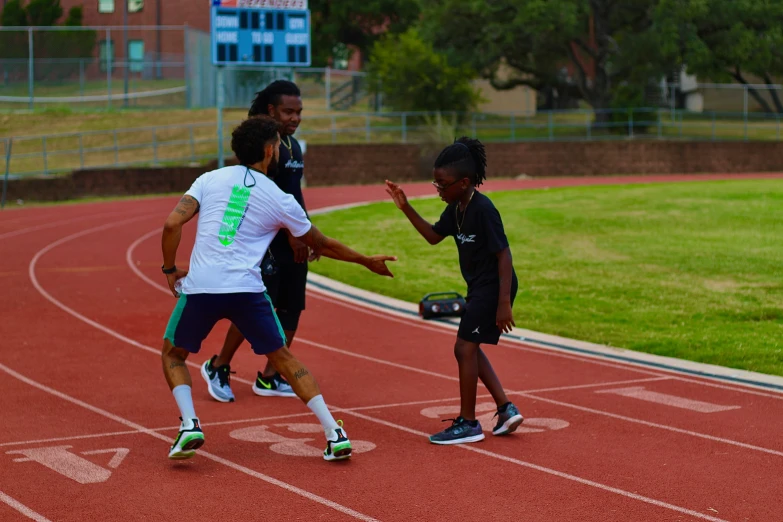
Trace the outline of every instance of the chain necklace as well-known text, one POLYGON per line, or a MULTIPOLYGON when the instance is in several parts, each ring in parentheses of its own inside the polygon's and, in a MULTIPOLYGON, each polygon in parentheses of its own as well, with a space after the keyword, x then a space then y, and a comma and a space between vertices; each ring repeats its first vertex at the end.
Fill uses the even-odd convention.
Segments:
POLYGON ((288 143, 282 141, 282 137, 281 139, 281 143, 288 149, 289 153, 289 154, 293 159, 292 146, 290 139, 290 136, 286 136, 288 143))
POLYGON ((455 207, 455 220, 457 223, 458 233, 461 234, 461 227, 464 222, 468 206, 472 200, 473 197, 476 191, 475 190, 472 192, 468 202, 465 207, 461 221, 459 221, 458 208, 459 210, 459 201, 455 207))

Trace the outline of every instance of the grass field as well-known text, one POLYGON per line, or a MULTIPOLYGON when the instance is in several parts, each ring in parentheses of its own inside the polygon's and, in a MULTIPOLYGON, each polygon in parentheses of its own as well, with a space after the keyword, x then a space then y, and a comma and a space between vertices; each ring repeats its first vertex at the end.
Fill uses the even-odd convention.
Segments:
MULTIPOLYGON (((513 309, 517 327, 646 352, 779 375, 783 375, 783 225, 780 214, 783 203, 783 185, 777 179, 617 186, 600 186, 496 193, 491 196, 504 220, 521 286, 513 309)), ((422 240, 392 203, 379 203, 313 218, 321 229, 363 252, 394 254, 401 258, 393 267, 395 279, 380 278, 361 269, 326 259, 312 265, 313 271, 349 284, 413 302, 432 291, 464 290, 457 263, 456 248, 450 238, 434 248, 422 240)), ((442 201, 430 199, 413 202, 422 215, 434 221, 443 209, 442 201)))

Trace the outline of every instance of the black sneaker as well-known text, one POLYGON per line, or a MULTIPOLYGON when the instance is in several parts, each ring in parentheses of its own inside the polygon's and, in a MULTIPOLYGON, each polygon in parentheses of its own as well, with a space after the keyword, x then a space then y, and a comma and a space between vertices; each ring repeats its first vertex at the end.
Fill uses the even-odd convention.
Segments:
POLYGON ((252 387, 253 391, 258 395, 263 396, 296 397, 296 395, 291 386, 279 373, 275 373, 272 377, 264 377, 261 372, 258 372, 257 378, 252 387))
POLYGON ((230 374, 232 373, 229 365, 224 365, 216 368, 212 365, 217 356, 215 355, 201 366, 201 374, 208 385, 208 390, 211 396, 216 400, 220 402, 234 402, 235 398, 230 386, 230 374))
POLYGON ((495 416, 498 416, 498 421, 493 430, 493 435, 503 435, 512 433, 523 423, 524 419, 514 404, 510 402, 499 408, 495 416))
POLYGON ((452 425, 441 432, 429 437, 431 443, 444 445, 477 442, 483 440, 484 436, 482 428, 478 421, 468 421, 461 416, 455 419, 447 419, 442 422, 452 420, 452 425))

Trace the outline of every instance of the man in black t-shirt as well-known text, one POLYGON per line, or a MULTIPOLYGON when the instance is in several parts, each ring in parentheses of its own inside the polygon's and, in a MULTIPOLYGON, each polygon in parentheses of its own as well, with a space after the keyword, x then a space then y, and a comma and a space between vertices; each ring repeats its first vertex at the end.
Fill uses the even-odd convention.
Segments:
MULTIPOLYGON (((264 282, 279 319, 280 327, 284 332, 287 346, 290 347, 298 327, 300 315, 305 308, 305 296, 310 250, 305 244, 295 238, 287 229, 282 229, 273 240, 261 265, 264 282)), ((278 165, 270 165, 268 175, 284 193, 291 194, 306 212, 306 208, 301 186, 303 176, 304 162, 300 144, 293 136, 301 122, 302 104, 300 91, 294 82, 279 80, 273 82, 257 94, 249 111, 249 117, 268 114, 278 121, 281 140, 278 165)), ((201 375, 207 382, 210 395, 219 402, 234 402, 234 395, 230 387, 230 362, 244 338, 233 323, 228 332, 221 352, 202 364, 201 375)), ((263 371, 259 371, 252 388, 257 395, 268 396, 297 397, 290 385, 268 361, 263 371)))

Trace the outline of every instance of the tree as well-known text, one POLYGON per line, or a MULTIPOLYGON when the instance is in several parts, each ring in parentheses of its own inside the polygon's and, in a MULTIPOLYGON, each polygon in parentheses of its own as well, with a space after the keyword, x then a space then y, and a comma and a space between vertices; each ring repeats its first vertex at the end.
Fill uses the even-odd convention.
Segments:
MULTIPOLYGON (((542 92, 550 88, 584 100, 596 109, 608 108, 611 104, 613 88, 624 82, 646 83, 650 77, 661 73, 665 68, 656 51, 658 33, 652 30, 653 9, 658 0, 446 0, 429 3, 422 18, 425 33, 438 49, 472 66, 497 89, 509 89, 523 84, 542 92), (568 64, 575 70, 573 79, 565 72, 568 64)), ((595 119, 600 120, 606 118, 598 113, 595 119)))
POLYGON ((361 51, 364 59, 372 45, 384 32, 399 33, 404 31, 417 20, 420 12, 418 0, 309 0, 312 26, 318 29, 312 34, 313 63, 314 67, 326 67, 335 47, 341 44, 354 47, 361 51))
POLYGON ((28 25, 27 20, 27 15, 21 3, 21 0, 9 0, 5 5, 0 16, 0 25, 5 27, 22 26, 28 25))
MULTIPOLYGON (((70 9, 63 25, 76 28, 72 30, 53 31, 37 30, 33 32, 33 44, 35 64, 34 70, 35 80, 56 79, 70 76, 78 72, 80 61, 94 59, 94 52, 97 35, 94 30, 76 29, 81 26, 83 17, 82 6, 77 6, 70 9)), ((4 7, 0 17, 3 26, 55 26, 64 13, 59 0, 31 0, 24 6, 20 0, 10 0, 4 7)), ((8 67, 17 77, 26 79, 28 74, 28 31, 0 31, 0 58, 11 59, 12 66, 8 67)))
POLYGON ((383 94, 385 104, 399 111, 467 111, 474 109, 479 100, 479 95, 469 82, 476 74, 465 66, 452 66, 445 55, 435 52, 431 45, 424 42, 415 27, 401 34, 387 34, 372 47, 371 54, 367 69, 370 74, 370 83, 383 94))
POLYGON ((60 0, 30 0, 25 9, 30 26, 54 26, 63 14, 63 10, 60 4, 60 0))
MULTIPOLYGON (((749 85, 748 75, 756 76, 769 85, 773 83, 772 76, 783 73, 783 2, 748 0, 661 0, 655 15, 657 27, 666 36, 662 40, 664 53, 681 66, 687 67, 688 72, 717 82, 734 81, 749 85)), ((774 112, 767 100, 754 88, 749 88, 749 93, 766 112, 774 112)), ((770 96, 777 112, 783 114, 783 108, 778 91, 769 89, 770 96)))

